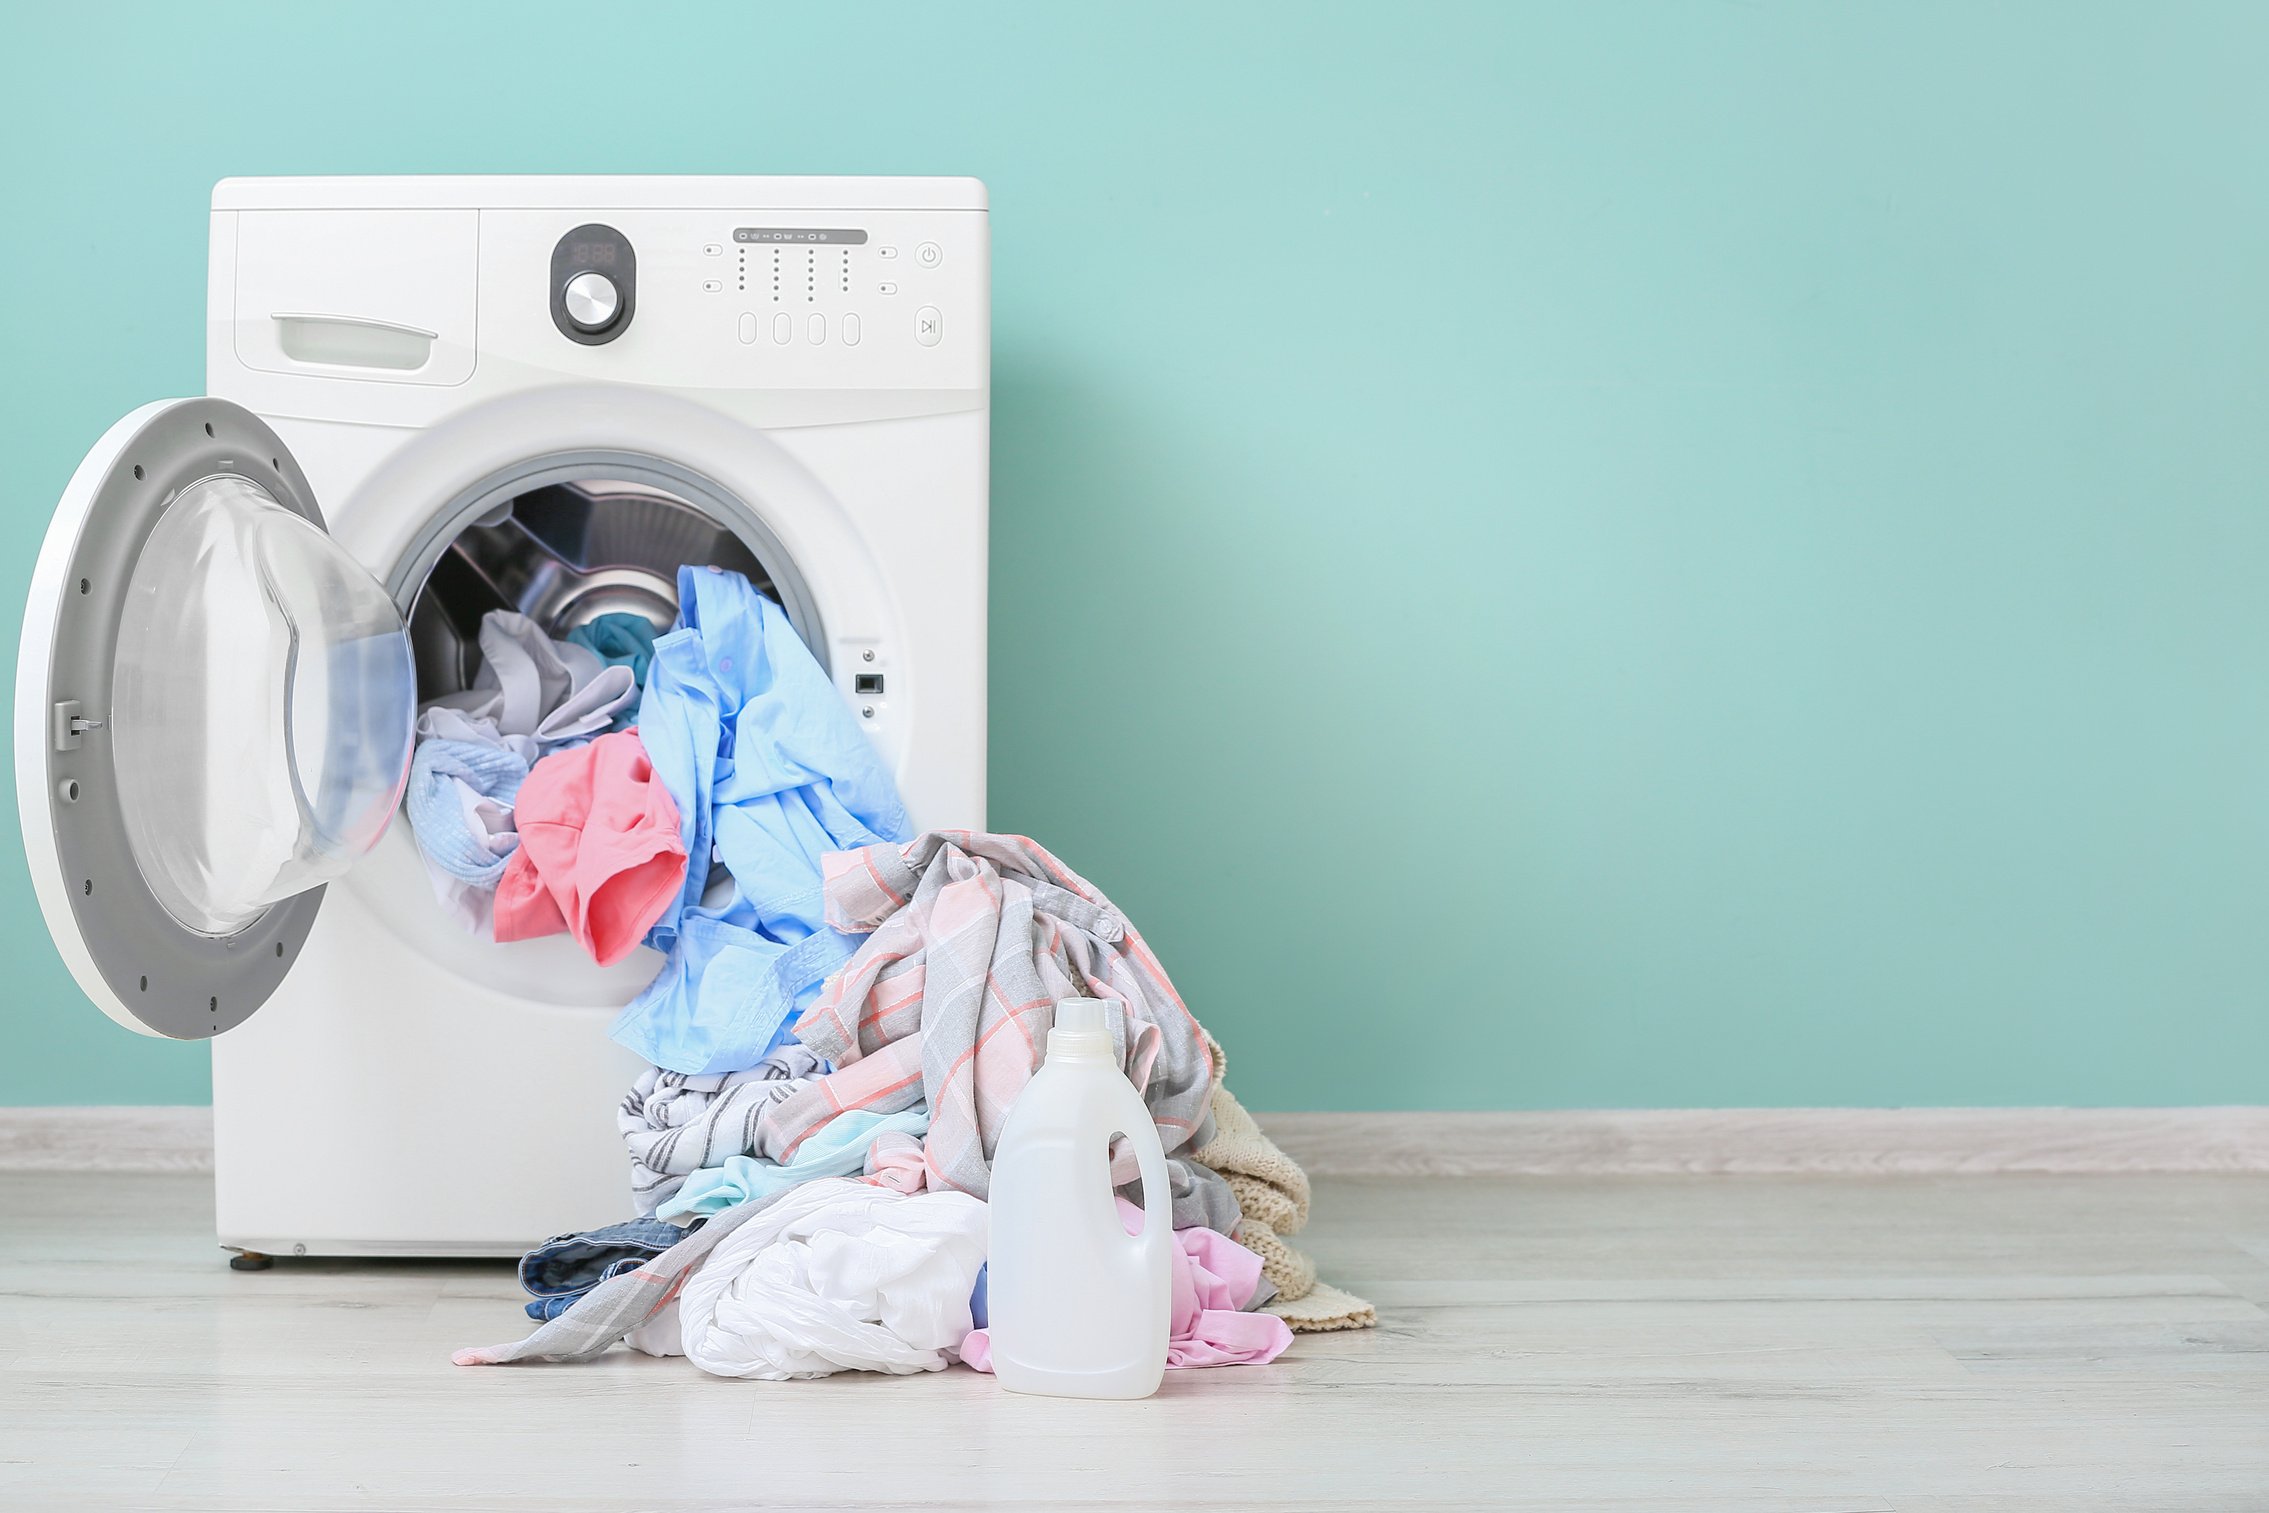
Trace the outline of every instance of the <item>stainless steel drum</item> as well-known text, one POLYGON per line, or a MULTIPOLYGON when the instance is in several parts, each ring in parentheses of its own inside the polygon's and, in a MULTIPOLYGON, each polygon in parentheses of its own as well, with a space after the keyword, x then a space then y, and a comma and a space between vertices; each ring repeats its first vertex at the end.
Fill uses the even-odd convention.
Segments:
POLYGON ((767 570, 740 537, 702 510, 659 489, 624 481, 582 481, 531 488, 463 530, 435 561, 409 617, 420 701, 467 688, 480 664, 478 634, 483 615, 494 609, 517 610, 557 637, 610 611, 642 614, 660 631, 668 629, 677 612, 676 577, 681 563, 713 565, 744 573, 761 591, 779 597, 767 570))

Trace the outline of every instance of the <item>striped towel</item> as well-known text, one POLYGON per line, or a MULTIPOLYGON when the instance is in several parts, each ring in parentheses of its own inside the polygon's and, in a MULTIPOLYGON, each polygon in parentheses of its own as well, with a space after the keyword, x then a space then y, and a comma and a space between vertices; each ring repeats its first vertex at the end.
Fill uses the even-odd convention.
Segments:
POLYGON ((650 1215, 679 1189, 688 1173, 721 1166, 737 1155, 773 1156, 758 1145, 758 1116, 767 1105, 793 1093, 825 1065, 808 1048, 792 1043, 775 1049, 753 1068, 738 1072, 695 1076, 651 1067, 632 1087, 618 1110, 618 1124, 631 1158, 633 1199, 639 1215, 650 1215))

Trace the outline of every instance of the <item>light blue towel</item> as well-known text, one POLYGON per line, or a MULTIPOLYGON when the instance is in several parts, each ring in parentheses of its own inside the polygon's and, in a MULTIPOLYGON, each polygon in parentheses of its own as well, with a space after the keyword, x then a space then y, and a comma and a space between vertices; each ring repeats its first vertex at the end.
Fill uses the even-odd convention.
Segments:
POLYGON ((656 1210, 656 1219, 673 1220, 689 1215, 711 1215, 753 1199, 769 1197, 810 1179, 855 1174, 863 1170, 867 1149, 878 1135, 899 1131, 919 1139, 928 1129, 929 1117, 926 1105, 886 1115, 859 1108, 844 1112, 808 1136, 785 1165, 746 1155, 731 1156, 719 1167, 698 1170, 688 1175, 680 1189, 656 1210))
POLYGON ((650 932, 646 943, 669 954, 663 971, 616 1019, 610 1035, 657 1066, 691 1075, 740 1071, 759 1062, 793 1014, 816 998, 825 978, 853 952, 863 937, 838 935, 824 925, 819 858, 827 852, 910 838, 913 831, 891 776, 839 693, 796 633, 785 612, 736 573, 688 566, 679 570, 679 626, 656 643, 641 709, 639 733, 658 777, 676 802, 689 863, 685 890, 650 932), (701 903, 712 859, 731 875, 729 894, 714 906, 701 903))
POLYGON ((465 791, 510 805, 531 769, 515 753, 496 746, 464 740, 425 739, 416 747, 406 794, 407 813, 421 854, 433 865, 455 879, 494 888, 509 859, 511 848, 498 852, 488 833, 477 833, 468 823, 465 791))

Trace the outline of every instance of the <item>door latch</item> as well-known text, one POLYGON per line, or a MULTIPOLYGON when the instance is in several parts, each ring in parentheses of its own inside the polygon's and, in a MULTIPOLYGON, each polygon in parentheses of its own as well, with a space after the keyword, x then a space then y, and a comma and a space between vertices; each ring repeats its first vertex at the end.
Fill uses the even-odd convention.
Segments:
POLYGON ((82 706, 79 701, 59 701, 53 707, 52 725, 54 748, 59 751, 78 750, 82 745, 85 732, 106 729, 106 723, 102 718, 87 717, 81 713, 82 706))

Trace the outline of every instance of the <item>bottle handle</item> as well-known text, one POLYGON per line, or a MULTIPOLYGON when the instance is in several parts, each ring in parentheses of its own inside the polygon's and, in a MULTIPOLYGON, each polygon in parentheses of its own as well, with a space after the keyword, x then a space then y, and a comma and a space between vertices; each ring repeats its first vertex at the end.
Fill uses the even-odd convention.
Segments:
POLYGON ((1129 1135, 1130 1144, 1134 1144, 1142 1188, 1145 1223, 1139 1239, 1147 1243, 1155 1232, 1172 1235, 1172 1193, 1164 1159, 1155 1140, 1135 1143, 1129 1135))

